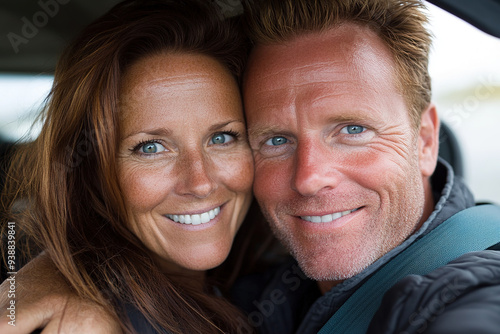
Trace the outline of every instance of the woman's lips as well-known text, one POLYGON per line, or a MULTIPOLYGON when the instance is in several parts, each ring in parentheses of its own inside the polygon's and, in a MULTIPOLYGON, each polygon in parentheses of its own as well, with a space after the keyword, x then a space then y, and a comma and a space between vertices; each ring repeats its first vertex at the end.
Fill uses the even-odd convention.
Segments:
POLYGON ((189 224, 196 225, 208 223, 218 215, 219 215, 221 206, 215 208, 205 212, 198 214, 167 214, 166 217, 178 223, 185 224, 189 224))

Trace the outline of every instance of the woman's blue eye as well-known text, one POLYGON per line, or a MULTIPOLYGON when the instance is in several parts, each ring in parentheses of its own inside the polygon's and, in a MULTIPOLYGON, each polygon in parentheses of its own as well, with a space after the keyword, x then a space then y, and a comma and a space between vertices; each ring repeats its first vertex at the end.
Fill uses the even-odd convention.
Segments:
POLYGON ((278 136, 276 136, 266 141, 267 146, 268 145, 277 146, 282 145, 287 143, 288 141, 286 138, 278 136))
POLYGON ((231 141, 235 139, 230 134, 222 133, 216 133, 211 139, 211 143, 214 144, 223 144, 231 142, 231 141))
POLYGON ((358 125, 348 125, 341 130, 342 133, 351 134, 357 134, 361 133, 366 129, 362 126, 358 125))
POLYGON ((165 147, 162 145, 158 143, 154 142, 150 142, 143 145, 142 144, 141 150, 140 148, 141 153, 149 154, 153 154, 165 151, 165 147))

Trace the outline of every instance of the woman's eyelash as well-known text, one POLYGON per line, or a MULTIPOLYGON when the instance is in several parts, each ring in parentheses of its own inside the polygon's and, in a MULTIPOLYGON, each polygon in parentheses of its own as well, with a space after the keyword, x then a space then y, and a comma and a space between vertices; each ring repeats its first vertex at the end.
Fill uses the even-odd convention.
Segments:
POLYGON ((226 130, 228 131, 223 131, 219 133, 224 134, 230 135, 234 137, 236 139, 240 138, 241 134, 238 132, 231 130, 226 130))
POLYGON ((140 148, 147 144, 155 143, 157 144, 161 144, 163 143, 159 140, 152 139, 150 140, 145 140, 141 141, 135 146, 131 149, 129 150, 132 152, 137 152, 141 149, 140 148))

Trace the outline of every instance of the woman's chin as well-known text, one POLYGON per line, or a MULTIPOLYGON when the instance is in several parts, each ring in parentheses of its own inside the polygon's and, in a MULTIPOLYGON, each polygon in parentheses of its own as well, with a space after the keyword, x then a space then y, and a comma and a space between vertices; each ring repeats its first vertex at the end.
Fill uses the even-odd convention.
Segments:
POLYGON ((159 264, 166 272, 187 272, 191 271, 193 272, 206 271, 214 268, 222 264, 227 257, 230 251, 231 243, 227 243, 227 245, 222 245, 219 243, 211 245, 205 245, 202 247, 197 247, 194 249, 187 249, 178 257, 167 260, 158 256, 156 257, 159 264))

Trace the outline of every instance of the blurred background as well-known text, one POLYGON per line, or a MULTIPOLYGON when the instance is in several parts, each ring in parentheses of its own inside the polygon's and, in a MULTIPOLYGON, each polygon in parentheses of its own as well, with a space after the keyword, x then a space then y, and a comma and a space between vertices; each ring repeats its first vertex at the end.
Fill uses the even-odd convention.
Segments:
POLYGON ((500 39, 489 35, 432 4, 428 4, 431 21, 430 29, 434 35, 434 45, 431 53, 429 69, 432 78, 433 96, 441 118, 453 131, 461 148, 464 165, 464 177, 476 197, 476 201, 488 201, 500 204, 500 39))

